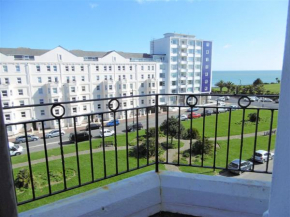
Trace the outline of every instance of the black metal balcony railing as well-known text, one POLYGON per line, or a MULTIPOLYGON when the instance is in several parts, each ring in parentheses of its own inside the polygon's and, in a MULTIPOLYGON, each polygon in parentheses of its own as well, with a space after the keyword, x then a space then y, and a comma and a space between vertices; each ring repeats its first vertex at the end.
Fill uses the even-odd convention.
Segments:
MULTIPOLYGON (((175 94, 156 94, 154 95, 126 96, 127 97, 85 100, 69 102, 53 103, 7 107, 3 108, 4 111, 19 108, 25 108, 50 107, 51 114, 54 118, 7 123, 6 127, 17 125, 22 125, 24 130, 24 135, 26 139, 25 146, 27 153, 27 165, 20 168, 28 168, 31 181, 31 198, 18 199, 18 205, 24 204, 39 199, 73 189, 149 166, 155 165, 155 171, 159 172, 159 166, 163 164, 169 164, 177 166, 184 166, 194 168, 210 168, 214 170, 229 170, 228 165, 233 157, 230 155, 232 139, 237 139, 240 144, 239 153, 234 153, 239 158, 239 167, 231 170, 244 171, 242 166, 245 130, 247 124, 246 119, 247 110, 256 113, 256 120, 251 128, 253 143, 251 154, 253 156, 257 149, 257 142, 259 131, 259 120, 261 112, 269 112, 263 123, 262 131, 272 132, 276 114, 278 109, 261 107, 255 108, 250 107, 251 101, 246 95, 231 95, 238 98, 238 103, 240 107, 240 116, 233 118, 234 107, 223 107, 228 109, 228 114, 223 114, 215 113, 215 118, 204 115, 202 121, 200 121, 201 136, 200 140, 203 146, 201 154, 196 155, 191 151, 195 141, 191 136, 189 140, 189 159, 184 159, 181 155, 181 110, 184 108, 199 108, 205 115, 207 109, 217 109, 220 107, 216 105, 205 106, 201 105, 197 105, 199 97, 217 96, 225 96, 217 94, 208 95, 200 94, 193 95, 175 94), (116 124, 113 125, 114 130, 113 141, 114 147, 108 149, 105 145, 109 137, 102 136, 100 139, 92 138, 91 121, 92 116, 98 115, 101 120, 101 129, 104 133, 104 116, 111 113, 115 122, 118 114, 125 114, 125 140, 120 142, 124 144, 125 155, 119 156, 118 141, 116 124), (177 159, 173 161, 169 159, 169 134, 165 135, 165 157, 160 156, 159 151, 160 147, 159 128, 161 123, 159 109, 165 110, 165 120, 169 120, 170 108, 172 107, 177 108, 178 120, 178 133, 173 136, 177 138, 177 159), (28 140, 28 125, 40 123, 42 133, 43 145, 42 159, 45 165, 43 168, 46 177, 43 181, 46 190, 40 190, 36 195, 36 188, 34 164, 32 164, 33 159, 37 158, 31 151, 31 144, 28 140), (50 159, 47 139, 45 133, 45 122, 57 120, 58 124, 61 166, 61 180, 56 181, 58 185, 63 184, 63 187, 54 188, 51 178, 54 175, 50 168, 54 161, 50 159), (137 151, 136 163, 132 163, 129 152, 133 149, 129 147, 128 116, 128 111, 133 111, 137 116, 133 117, 137 124, 142 117, 138 115, 140 111, 144 111, 145 121, 145 132, 146 155, 141 157, 140 134, 141 131, 137 126, 136 131, 136 144, 134 147, 137 151), (67 142, 63 141, 63 137, 61 133, 63 129, 62 124, 63 120, 72 120, 73 124, 73 131, 75 138, 76 176, 77 180, 71 181, 66 168, 68 159, 65 155, 64 147, 67 142), (109 111, 103 112, 94 112, 85 114, 70 116, 65 116, 65 105, 88 102, 95 102, 97 101, 109 101, 109 111), (78 139, 76 119, 80 117, 86 117, 88 126, 88 149, 86 150, 89 156, 89 160, 85 162, 80 155, 80 145, 78 139), (148 106, 125 109, 120 109, 120 99, 135 98, 145 98, 154 96, 156 104, 152 106, 148 106), (149 154, 150 145, 149 136, 149 114, 152 110, 154 115, 155 139, 155 144, 154 153, 149 154), (176 97, 180 97, 184 99, 184 105, 159 105, 159 96, 176 97), (217 152, 220 148, 218 142, 218 135, 220 131, 226 142, 224 153, 221 155, 226 159, 220 162, 217 152), (207 134, 214 135, 211 139, 213 142, 213 154, 210 155, 205 153, 205 143, 207 139, 207 134), (82 170, 84 167, 83 162, 90 168, 90 173, 85 182, 82 179, 82 170), (102 155, 102 160, 94 156, 95 151, 94 146, 99 141, 104 144, 97 149, 102 155), (114 152, 114 162, 109 165, 107 157, 111 157, 107 149, 114 152), (62 108, 63 112, 55 114, 55 108, 62 108), (206 124, 209 117, 209 126, 214 132, 208 133, 209 129, 206 124), (241 103, 244 98, 249 99, 245 106, 241 103), (233 129, 236 133, 234 138, 230 137, 233 129), (192 161, 197 156, 201 157, 199 161, 192 161), (220 123, 224 128, 218 131, 220 123), (233 120, 239 122, 232 123, 233 120), (123 159, 124 163, 120 163, 123 159), (97 176, 96 170, 99 172, 97 176)), ((263 171, 255 169, 254 158, 249 160, 253 161, 253 166, 247 172, 265 173, 269 174, 273 173, 269 170, 269 154, 266 163, 266 167, 263 171)), ((273 149, 272 140, 272 133, 268 134, 267 151, 269 152, 273 149)), ((191 133, 197 124, 191 117, 189 127, 191 133)), ((260 97, 273 97, 277 98, 280 96, 266 96, 264 95, 260 97)), ((16 173, 20 169, 13 169, 12 173, 16 173)), ((167 133, 171 126, 167 125, 167 133)), ((18 158, 14 157, 11 162, 18 158)))

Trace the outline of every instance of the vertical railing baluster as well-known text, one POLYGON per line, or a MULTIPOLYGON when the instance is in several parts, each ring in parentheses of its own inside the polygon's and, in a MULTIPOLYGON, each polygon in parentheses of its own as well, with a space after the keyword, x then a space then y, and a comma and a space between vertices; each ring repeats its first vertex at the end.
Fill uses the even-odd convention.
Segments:
POLYGON ((139 132, 138 125, 139 121, 138 123, 139 119, 139 109, 137 108, 136 112, 137 116, 136 121, 137 119, 137 148, 138 152, 137 163, 137 167, 139 170, 140 162, 139 156, 140 158, 139 153, 139 132))
POLYGON ((78 177, 79 187, 81 184, 81 178, 80 169, 79 158, 78 143, 78 138, 76 126, 76 117, 73 117, 74 125, 75 140, 76 156, 77 163, 78 177))
POLYGON ((128 148, 129 150, 128 145, 128 116, 127 116, 128 114, 126 109, 125 114, 125 121, 126 137, 126 161, 127 173, 129 170, 129 152, 128 148))
POLYGON ((115 159, 116 173, 118 176, 118 156, 117 141, 117 135, 116 120, 116 111, 114 111, 114 129, 115 133, 114 133, 115 149, 115 159))
MULTIPOLYGON (((192 163, 192 136, 193 134, 192 129, 193 117, 192 119, 192 114, 191 112, 190 125, 190 146, 189 155, 190 153, 189 160, 189 164, 191 167, 192 163)), ((192 108, 191 106, 190 108, 192 108)))
MULTIPOLYGON (((215 131, 215 135, 214 150, 214 157, 213 168, 215 172, 216 164, 216 150, 217 138, 218 124, 218 120, 219 110, 217 109, 219 109, 217 106, 216 111, 216 116, 215 131)), ((204 148, 204 144, 203 142, 203 146, 204 148)))
POLYGON ((101 132, 102 138, 103 154, 103 161, 104 165, 103 163, 104 169, 104 178, 107 178, 106 165, 106 160, 105 147, 105 143, 104 128, 104 115, 102 112, 101 116, 102 120, 102 126, 101 124, 102 130, 102 134, 101 132))
POLYGON ((89 137, 90 153, 91 170, 92 180, 93 183, 94 179, 94 169, 93 158, 92 143, 91 127, 91 119, 90 121, 91 115, 88 115, 88 123, 89 137))
POLYGON ((241 171, 241 165, 242 157, 243 145, 243 141, 244 135, 243 137, 244 131, 244 127, 245 113, 245 108, 243 108, 243 114, 242 123, 241 138, 240 154, 239 161, 239 171, 241 171))
POLYGON ((44 121, 41 122, 43 136, 44 148, 45 155, 46 165, 47 176, 48 182, 49 194, 51 195, 52 192, 51 191, 50 173, 49 168, 48 158, 47 149, 46 139, 45 134, 44 121))
POLYGON ((272 133, 273 121, 274 110, 271 110, 271 118, 270 127, 270 131, 268 145, 268 153, 266 167, 266 172, 268 173, 269 160, 269 156, 271 144, 272 133))
POLYGON ((180 128, 181 126, 180 119, 181 111, 180 113, 181 108, 179 106, 179 110, 178 114, 179 116, 178 121, 179 119, 178 124, 178 166, 180 163, 180 130, 181 132, 180 128))
POLYGON ((65 191, 67 188, 66 176, 65 167, 64 153, 63 148, 62 138, 61 131, 61 122, 59 118, 58 121, 59 130, 60 142, 60 147, 61 151, 62 165, 63 174, 64 186, 65 191))
POLYGON ((149 108, 147 106, 146 111, 146 130, 147 134, 146 138, 147 144, 147 167, 149 164, 149 135, 148 137, 149 133, 149 119, 148 112, 149 108))
POLYGON ((158 108, 159 104, 158 100, 159 100, 158 94, 156 94, 155 97, 155 140, 156 138, 155 143, 155 171, 158 172, 159 172, 159 160, 158 156, 159 136, 158 127, 159 129, 158 122, 158 108))
POLYGON ((168 163, 168 152, 169 152, 168 148, 169 136, 168 137, 169 133, 168 135, 169 130, 169 126, 168 122, 169 118, 169 107, 167 107, 167 140, 166 155, 166 163, 168 163))
POLYGON ((226 169, 228 169, 229 154, 230 142, 230 136, 231 124, 231 120, 232 108, 228 108, 230 109, 229 112, 229 118, 228 127, 228 131, 227 146, 226 161, 226 169))
POLYGON ((257 141, 258 123, 259 125, 259 115, 260 109, 257 109, 257 116, 256 123, 255 132, 254 147, 253 154, 253 158, 252 163, 253 161, 253 166, 252 171, 254 171, 255 163, 255 156, 257 141))
POLYGON ((25 122, 24 127, 25 134, 26 144, 27 153, 28 161, 30 175, 31 185, 32 190, 33 200, 35 200, 35 196, 34 181, 32 171, 31 161, 30 154, 29 145, 27 131, 27 125, 25 122))
POLYGON ((202 137, 203 135, 202 140, 203 147, 202 150, 202 156, 201 165, 203 168, 204 164, 204 150, 205 136, 205 123, 206 115, 205 111, 206 111, 204 106, 203 111, 204 115, 203 116, 203 128, 202 137))

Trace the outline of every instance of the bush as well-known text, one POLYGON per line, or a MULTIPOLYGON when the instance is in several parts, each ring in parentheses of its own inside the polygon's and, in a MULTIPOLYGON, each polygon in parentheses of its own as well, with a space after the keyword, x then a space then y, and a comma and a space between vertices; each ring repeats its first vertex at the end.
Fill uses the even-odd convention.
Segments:
POLYGON ((184 127, 181 123, 180 126, 180 130, 179 127, 179 120, 173 116, 163 121, 160 127, 160 128, 163 133, 171 138, 171 144, 173 141, 173 137, 178 138, 178 135, 180 131, 180 135, 182 135, 184 130, 186 129, 184 127))
POLYGON ((196 128, 192 128, 192 131, 191 129, 187 129, 185 132, 183 137, 181 138, 186 139, 200 139, 200 135, 198 130, 196 128))
POLYGON ((211 141, 207 138, 205 138, 204 143, 204 145, 202 140, 200 140, 196 141, 192 146, 192 149, 191 150, 193 154, 198 155, 202 154, 202 152, 205 154, 209 154, 211 151, 213 147, 213 141, 211 141))
MULTIPOLYGON (((155 138, 155 127, 152 127, 148 129, 148 133, 147 135, 147 130, 145 130, 145 133, 146 137, 153 138, 155 138)), ((160 129, 159 127, 158 129, 158 133, 159 137, 163 137, 164 135, 160 129)))
MULTIPOLYGON (((173 141, 171 144, 169 141, 168 145, 168 149, 177 149, 178 147, 178 141, 173 141)), ((161 145, 163 148, 167 149, 167 142, 162 142, 161 145)), ((184 146, 184 143, 180 141, 180 148, 184 146)))
MULTIPOLYGON (((147 158, 147 151, 148 153, 149 158, 155 156, 155 144, 156 140, 152 138, 153 139, 149 139, 148 144, 148 151, 147 148, 147 140, 145 141, 140 145, 139 146, 139 158, 147 158)), ((137 158, 138 156, 138 150, 137 146, 135 146, 131 149, 130 150, 130 156, 133 157, 137 158)), ((162 150, 159 145, 158 154, 158 155, 162 153, 162 150)))
POLYGON ((250 122, 256 122, 257 121, 257 117, 259 122, 260 121, 260 117, 258 118, 256 113, 250 113, 248 116, 250 122))
POLYGON ((15 180, 15 187, 18 188, 24 188, 28 189, 30 184, 31 184, 30 174, 28 170, 26 169, 21 169, 18 173, 15 180))

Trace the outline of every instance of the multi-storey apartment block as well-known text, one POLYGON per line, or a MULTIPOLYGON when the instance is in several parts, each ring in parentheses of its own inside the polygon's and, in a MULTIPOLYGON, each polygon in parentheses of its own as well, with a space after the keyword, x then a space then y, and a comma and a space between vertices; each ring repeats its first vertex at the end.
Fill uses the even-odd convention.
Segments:
MULTIPOLYGON (((84 100, 161 93, 210 93, 211 71, 211 42, 196 40, 194 36, 175 34, 165 34, 164 38, 151 42, 151 54, 115 52, 100 52, 76 50, 67 50, 61 47, 50 50, 46 50, 23 48, 0 48, 0 90, 3 107, 33 104, 54 103, 66 101, 83 101, 65 105, 65 115, 85 114, 87 113, 108 111, 108 100, 89 102, 84 100)), ((50 108, 44 106, 33 109, 20 107, 13 110, 4 110, 6 122, 14 122, 18 120, 35 119, 35 120, 51 118, 50 108)), ((136 108, 155 104, 155 96, 149 97, 130 98, 120 99, 120 109, 136 108)), ((160 104, 184 104, 185 98, 169 97, 162 96, 158 99, 160 104)), ((45 122, 45 128, 57 128, 59 123, 55 120, 45 122)), ((23 126, 11 126, 8 130, 12 135, 22 130, 23 126)), ((75 122, 79 125, 87 122, 87 117, 77 117, 75 122)), ((62 126, 72 126, 73 121, 69 119, 60 121, 62 126)), ((126 113, 118 112, 117 118, 124 118, 126 113)), ((104 116, 105 119, 112 119, 113 113, 104 116)), ((30 127, 35 130, 42 127, 35 124, 30 127)), ((134 111, 128 111, 128 117, 132 117, 134 111)), ((144 114, 145 110, 140 109, 139 113, 144 114)))

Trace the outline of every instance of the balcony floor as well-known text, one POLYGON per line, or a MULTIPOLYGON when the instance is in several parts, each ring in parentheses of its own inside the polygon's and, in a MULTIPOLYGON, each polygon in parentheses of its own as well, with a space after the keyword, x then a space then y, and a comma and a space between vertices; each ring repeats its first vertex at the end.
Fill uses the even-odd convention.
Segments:
POLYGON ((157 213, 149 217, 198 217, 196 216, 188 215, 176 213, 164 212, 159 212, 161 213, 157 213))

